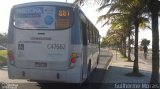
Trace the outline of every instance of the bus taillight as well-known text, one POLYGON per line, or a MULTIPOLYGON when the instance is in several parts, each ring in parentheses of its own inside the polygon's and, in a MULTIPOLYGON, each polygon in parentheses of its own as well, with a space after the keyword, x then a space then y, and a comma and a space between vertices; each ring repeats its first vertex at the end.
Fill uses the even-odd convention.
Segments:
POLYGON ((71 61, 70 59, 71 63, 75 63, 76 62, 76 58, 78 58, 77 53, 72 53, 71 56, 71 61))
POLYGON ((76 59, 75 58, 71 58, 71 63, 75 63, 76 61, 76 59))
POLYGON ((8 51, 7 53, 9 61, 11 64, 14 64, 15 60, 15 58, 12 51, 8 51))
POLYGON ((77 58, 77 56, 78 58, 77 53, 72 53, 72 58, 77 58))

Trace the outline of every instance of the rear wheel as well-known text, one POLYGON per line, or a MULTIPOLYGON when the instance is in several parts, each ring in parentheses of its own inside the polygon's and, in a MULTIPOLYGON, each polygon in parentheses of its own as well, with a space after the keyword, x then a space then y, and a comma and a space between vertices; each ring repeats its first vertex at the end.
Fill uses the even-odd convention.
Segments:
POLYGON ((100 59, 98 54, 97 61, 97 66, 99 63, 99 59, 100 59))
POLYGON ((89 60, 88 69, 88 77, 90 75, 91 69, 91 60, 89 60))
POLYGON ((86 81, 88 81, 89 76, 91 71, 91 60, 89 60, 88 68, 87 77, 86 81))
POLYGON ((89 77, 91 70, 91 60, 89 60, 88 68, 87 77, 83 84, 81 85, 85 86, 88 85, 89 81, 89 77))

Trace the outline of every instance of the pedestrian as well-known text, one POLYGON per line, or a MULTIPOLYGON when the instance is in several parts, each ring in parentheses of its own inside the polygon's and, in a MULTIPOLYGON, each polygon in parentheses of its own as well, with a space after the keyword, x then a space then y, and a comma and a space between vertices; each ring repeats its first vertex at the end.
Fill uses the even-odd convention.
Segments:
POLYGON ((147 58, 148 48, 146 45, 143 47, 144 53, 145 60, 147 58))

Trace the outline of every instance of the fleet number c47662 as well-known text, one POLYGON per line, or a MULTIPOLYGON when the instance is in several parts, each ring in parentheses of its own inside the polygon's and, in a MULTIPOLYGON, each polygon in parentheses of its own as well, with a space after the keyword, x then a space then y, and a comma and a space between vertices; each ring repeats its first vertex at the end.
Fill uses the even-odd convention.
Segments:
POLYGON ((65 50, 65 44, 48 44, 47 47, 49 50, 65 50))

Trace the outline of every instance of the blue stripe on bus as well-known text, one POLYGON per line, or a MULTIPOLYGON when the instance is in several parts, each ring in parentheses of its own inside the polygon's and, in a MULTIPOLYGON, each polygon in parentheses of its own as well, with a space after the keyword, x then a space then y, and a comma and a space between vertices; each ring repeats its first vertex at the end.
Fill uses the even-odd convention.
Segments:
POLYGON ((76 11, 74 15, 75 16, 74 21, 73 28, 72 26, 71 33, 71 44, 80 44, 81 43, 80 39, 81 40, 80 36, 81 38, 80 33, 81 35, 79 22, 78 15, 79 17, 78 10, 74 10, 76 11))
POLYGON ((71 30, 71 43, 74 44, 80 44, 80 29, 78 28, 78 24, 76 24, 71 30))

